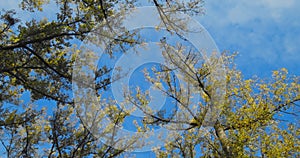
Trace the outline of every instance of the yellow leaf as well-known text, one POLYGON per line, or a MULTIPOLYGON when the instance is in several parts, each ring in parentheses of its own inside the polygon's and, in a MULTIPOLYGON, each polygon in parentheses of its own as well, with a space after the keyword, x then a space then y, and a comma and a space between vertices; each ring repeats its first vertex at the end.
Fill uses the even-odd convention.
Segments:
POLYGON ((8 124, 12 124, 14 122, 16 115, 15 116, 16 111, 12 111, 14 112, 10 113, 8 117, 6 118, 5 123, 8 124))

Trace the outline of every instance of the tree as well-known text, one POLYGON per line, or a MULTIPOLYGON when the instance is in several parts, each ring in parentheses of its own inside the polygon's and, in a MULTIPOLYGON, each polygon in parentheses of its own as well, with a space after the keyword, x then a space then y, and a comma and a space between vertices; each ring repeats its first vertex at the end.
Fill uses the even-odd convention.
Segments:
MULTIPOLYGON (((234 68, 232 62, 234 56, 227 56, 223 58, 227 69, 226 80, 226 87, 225 100, 222 105, 217 107, 223 109, 211 130, 203 136, 203 132, 200 127, 202 127, 204 122, 205 114, 194 113, 196 116, 193 122, 187 122, 191 125, 183 134, 174 141, 166 143, 164 150, 156 151, 160 157, 165 157, 168 155, 174 157, 195 157, 197 152, 200 152, 203 157, 250 157, 254 156, 267 157, 284 157, 297 156, 299 151, 299 128, 296 121, 290 120, 284 120, 285 114, 298 116, 292 109, 298 106, 299 100, 299 77, 288 77, 286 68, 273 72, 272 79, 266 81, 256 78, 244 80, 240 72, 234 68)), ((203 108, 210 103, 211 95, 211 84, 207 84, 205 79, 198 80, 204 67, 197 69, 187 63, 184 67, 176 67, 186 74, 185 78, 189 78, 193 85, 197 87, 205 93, 200 93, 206 102, 198 104, 203 108), (191 70, 191 72, 186 72, 186 70, 191 70)), ((177 91, 166 91, 166 94, 172 97, 175 96, 178 102, 184 102, 187 97, 177 91)), ((170 74, 167 71, 161 78, 165 82, 169 81, 164 79, 170 74)), ((165 118, 151 117, 159 122, 163 122, 165 118)), ((212 68, 205 69, 208 74, 212 68)), ((214 65, 208 65, 209 68, 214 65)))
MULTIPOLYGON (((0 116, 0 140, 7 157, 78 157, 91 156, 100 157, 131 156, 128 152, 143 147, 140 136, 123 141, 115 137, 114 131, 118 125, 123 123, 125 118, 129 117, 132 111, 125 111, 113 102, 104 105, 101 114, 93 115, 94 109, 81 109, 75 106, 74 100, 79 99, 72 96, 72 82, 78 82, 83 85, 85 81, 72 80, 73 65, 77 56, 82 54, 74 44, 78 41, 82 41, 97 28, 101 30, 101 35, 97 34, 98 38, 106 38, 109 42, 107 52, 110 56, 114 56, 116 47, 125 53, 128 47, 135 47, 143 43, 143 39, 138 38, 138 31, 132 31, 122 28, 120 21, 138 4, 134 1, 119 1, 111 0, 107 1, 79 0, 56 0, 58 11, 55 18, 47 19, 33 19, 24 23, 16 17, 16 12, 12 10, 1 13, 0 37, 1 41, 0 50, 0 116), (95 124, 100 122, 105 114, 112 120, 108 126, 89 124, 79 116, 81 112, 87 112, 95 124), (95 134, 96 127, 104 127, 98 134, 113 139, 110 144, 103 143, 95 134), (30 93, 30 101, 22 104, 20 97, 25 92, 30 93), (42 108, 37 107, 36 102, 41 99, 48 100, 42 108), (116 29, 123 31, 121 36, 115 33, 116 29), (118 143, 118 148, 114 148, 113 143, 118 143)), ((172 98, 173 103, 184 112, 176 117, 169 117, 162 111, 152 111, 148 105, 150 101, 147 92, 137 90, 125 94, 128 101, 145 113, 143 124, 137 124, 137 132, 143 134, 154 126, 161 126, 170 125, 181 131, 181 134, 169 135, 175 138, 165 143, 165 147, 154 150, 158 157, 176 156, 185 157, 195 157, 196 153, 206 157, 244 157, 257 155, 271 157, 297 156, 299 149, 299 129, 296 123, 290 122, 284 122, 287 126, 281 128, 280 114, 290 113, 290 109, 298 106, 300 86, 298 77, 287 77, 287 70, 274 71, 274 75, 270 81, 264 81, 257 79, 244 80, 232 63, 234 57, 229 55, 205 57, 211 62, 203 63, 204 57, 199 56, 199 52, 190 49, 180 45, 174 45, 162 40, 161 48, 168 65, 172 68, 163 66, 153 70, 154 74, 145 71, 145 77, 168 97, 172 98), (224 101, 219 105, 212 105, 217 94, 218 88, 225 81, 226 88, 221 90, 224 94, 224 101), (183 87, 178 86, 176 79, 172 74, 176 71, 182 75, 187 86, 183 87), (195 110, 190 100, 192 92, 202 98, 195 110), (221 69, 226 71, 226 78, 216 79, 215 75, 221 69), (217 108, 219 118, 214 118, 212 111, 217 108), (212 127, 208 132, 203 133, 202 127, 212 127), (216 119, 212 122, 207 122, 207 118, 216 119)), ((173 16, 180 12, 197 15, 202 14, 202 1, 162 1, 152 0, 157 9, 162 21, 161 27, 165 27, 167 31, 174 33, 184 40, 182 33, 186 30, 183 22, 173 16)), ((102 92, 113 82, 120 78, 110 78, 111 68, 104 66, 97 69, 94 74, 96 85, 96 89, 100 98, 102 92)), ((47 1, 37 0, 23 0, 20 5, 23 10, 40 13, 47 5, 47 1)), ((87 98, 91 97, 88 91, 82 97, 87 98)), ((82 105, 89 104, 83 101, 82 105)))
MULTIPOLYGON (((104 21, 110 21, 110 30, 120 26, 113 23, 130 11, 134 5, 134 1, 99 1, 97 2, 89 0, 76 1, 66 0, 56 0, 58 10, 55 18, 50 16, 50 20, 46 19, 34 19, 23 22, 15 16, 16 12, 12 10, 1 13, 1 44, 0 48, 1 54, 1 66, 0 70, 1 78, 1 95, 0 99, 1 105, 1 142, 5 150, 7 157, 17 157, 21 156, 28 157, 46 155, 50 157, 56 156, 61 157, 69 156, 70 157, 89 155, 108 156, 118 155, 123 152, 97 142, 90 132, 83 125, 73 111, 74 107, 72 97, 70 94, 71 84, 72 65, 74 61, 75 51, 69 53, 66 49, 72 44, 72 40, 83 40, 88 33, 92 31, 96 23, 104 21), (41 110, 37 110, 34 100, 47 99, 51 101, 55 106, 54 110, 46 106, 41 110), (30 92, 30 102, 26 103, 20 102, 20 97, 24 91, 30 92), (13 106, 8 107, 7 103, 13 103, 13 106), (41 147, 45 148, 43 151, 41 147)), ((21 8, 29 12, 42 12, 43 7, 47 7, 47 1, 37 0, 25 0, 20 3, 21 8)), ((125 43, 132 43, 129 33, 126 38, 118 37, 109 37, 111 34, 103 32, 102 36, 107 37, 112 39, 114 45, 125 43)), ((99 82, 100 86, 99 89, 104 88, 109 82, 108 78, 99 82)), ((105 68, 102 70, 107 73, 105 68)), ((154 1, 157 4, 161 2, 154 1)))

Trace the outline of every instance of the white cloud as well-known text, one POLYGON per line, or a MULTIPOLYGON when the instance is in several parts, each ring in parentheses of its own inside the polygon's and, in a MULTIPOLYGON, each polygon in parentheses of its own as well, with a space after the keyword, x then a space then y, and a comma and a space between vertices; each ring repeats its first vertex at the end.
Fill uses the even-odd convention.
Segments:
POLYGON ((295 4, 295 0, 261 0, 262 4, 267 7, 274 9, 290 8, 291 7, 295 4))
MULTIPOLYGON (((300 55, 300 16, 299 11, 300 5, 300 1, 292 0, 225 0, 206 0, 206 14, 197 20, 212 34, 212 36, 221 50, 238 51, 241 53, 241 57, 249 58, 249 66, 254 66, 257 59, 273 65, 283 62, 288 65, 299 65, 300 55)), ((17 9, 19 1, 17 0, 10 0, 2 4, 3 9, 17 9)), ((55 4, 47 6, 44 14, 35 13, 40 17, 43 16, 52 17, 54 16, 55 4)), ((21 18, 27 19, 28 15, 22 14, 21 18)))
POLYGON ((292 0, 251 0, 229 0, 225 1, 217 0, 212 0, 210 1, 206 1, 206 13, 203 17, 199 18, 200 24, 201 22, 211 34, 220 48, 220 50, 239 51, 241 55, 240 58, 247 58, 248 60, 243 59, 242 61, 246 61, 250 63, 248 64, 243 63, 242 65, 247 65, 251 67, 258 65, 266 64, 270 67, 277 68, 279 63, 288 67, 295 68, 296 66, 300 67, 300 47, 298 47, 300 44, 300 17, 299 13, 300 1, 292 0), (263 63, 257 64, 257 62, 265 62, 263 63))
POLYGON ((296 2, 295 0, 255 0, 250 1, 248 0, 229 0, 225 1, 217 0, 206 1, 207 16, 216 16, 225 18, 227 21, 232 23, 237 24, 245 23, 251 20, 258 18, 271 18, 275 20, 279 19, 284 15, 287 10, 295 8, 295 6, 300 6, 300 1, 296 2))

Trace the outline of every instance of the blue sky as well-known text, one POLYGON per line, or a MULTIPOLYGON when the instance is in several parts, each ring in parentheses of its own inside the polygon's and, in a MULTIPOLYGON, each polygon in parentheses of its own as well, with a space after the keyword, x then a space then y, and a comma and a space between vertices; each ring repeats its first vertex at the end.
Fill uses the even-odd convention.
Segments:
MULTIPOLYGON (((236 62, 238 68, 241 69, 244 74, 247 78, 254 75, 258 75, 260 77, 269 77, 272 71, 280 68, 285 67, 289 70, 290 74, 300 75, 300 47, 297 46, 300 44, 300 15, 298 9, 300 6, 300 1, 294 0, 237 0, 229 0, 225 1, 219 0, 207 0, 204 5, 205 9, 205 15, 195 17, 209 32, 219 47, 220 51, 240 52, 236 62)), ((55 8, 54 4, 45 8, 43 14, 36 13, 28 14, 21 13, 16 16, 24 20, 31 19, 34 14, 39 18, 55 16, 54 13, 55 8)), ((19 0, 10 0, 2 3, 0 8, 9 9, 15 9, 19 12, 18 6, 19 0)), ((148 5, 146 0, 141 0, 140 3, 148 5)))
POLYGON ((251 0, 229 0, 225 1, 217 0, 210 0, 205 3, 205 8, 206 12, 204 16, 198 18, 200 23, 209 31, 221 51, 226 50, 232 52, 239 51, 239 55, 236 61, 237 66, 244 73, 245 77, 249 77, 253 75, 257 75, 260 77, 267 77, 271 76, 271 71, 285 66, 291 74, 300 76, 300 47, 298 47, 300 43, 300 15, 298 9, 300 6, 300 1, 294 0, 251 0))
MULTIPOLYGON (((300 76, 300 46, 300 19, 300 15, 298 9, 300 6, 300 0, 235 0, 207 0, 205 3, 205 14, 198 17, 193 17, 205 27, 215 41, 220 51, 239 52, 238 57, 236 59, 237 68, 240 69, 246 78, 256 75, 263 78, 267 78, 271 77, 272 71, 284 67, 288 69, 290 74, 300 76)), ((39 18, 56 16, 53 13, 54 7, 47 7, 43 14, 34 13, 30 14, 21 13, 17 15, 23 22, 27 19, 31 19, 31 15, 36 15, 39 18)), ((18 0, 11 0, 7 1, 1 0, 1 4, 0 9, 16 9, 18 12, 18 0)))

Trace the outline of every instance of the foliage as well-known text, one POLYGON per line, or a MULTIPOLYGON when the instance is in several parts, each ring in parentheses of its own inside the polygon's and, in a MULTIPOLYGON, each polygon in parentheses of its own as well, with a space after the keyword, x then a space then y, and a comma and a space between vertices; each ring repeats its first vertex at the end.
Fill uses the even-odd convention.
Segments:
MULTIPOLYGON (((133 138, 124 142, 117 139, 112 143, 119 143, 117 150, 110 144, 103 144, 86 123, 78 116, 80 112, 86 112, 96 123, 102 119, 104 115, 108 115, 113 121, 109 126, 100 125, 92 128, 105 128, 99 135, 115 137, 111 132, 129 116, 131 111, 124 111, 116 106, 115 102, 103 103, 102 112, 97 115, 89 114, 96 109, 76 109, 72 92, 72 76, 75 57, 81 53, 74 44, 79 41, 83 41, 88 34, 94 31, 95 26, 99 23, 104 24, 97 27, 104 28, 99 36, 111 40, 111 46, 107 53, 113 57, 113 49, 117 46, 126 52, 125 45, 135 46, 142 43, 142 39, 135 39, 137 32, 131 33, 125 30, 123 36, 115 36, 114 31, 121 28, 120 19, 124 18, 138 3, 133 0, 102 0, 98 1, 90 0, 56 0, 57 13, 55 17, 23 21, 17 18, 18 14, 13 10, 1 12, 0 37, 0 139, 4 153, 8 157, 82 157, 88 156, 101 157, 132 156, 130 152, 142 147, 144 143, 138 142, 139 138, 133 138), (23 101, 25 95, 30 95, 30 101, 23 101)), ((157 157, 224 157, 299 157, 300 147, 299 132, 299 123, 284 119, 297 114, 292 110, 299 106, 300 96, 300 85, 299 77, 288 75, 288 71, 284 68, 273 72, 273 76, 268 81, 256 78, 248 79, 243 79, 242 73, 235 68, 233 63, 234 55, 229 55, 225 53, 221 56, 198 56, 199 52, 194 52, 180 46, 173 46, 164 41, 161 46, 164 55, 172 69, 162 66, 159 70, 154 69, 154 77, 145 71, 145 76, 149 82, 159 89, 175 103, 184 113, 178 118, 166 117, 163 112, 153 112, 149 106, 149 93, 140 91, 135 94, 127 93, 127 100, 145 113, 145 118, 142 125, 137 125, 137 133, 142 133, 148 130, 153 125, 163 126, 169 124, 176 129, 184 132, 180 135, 172 134, 173 140, 166 142, 163 148, 154 149, 157 157), (225 83, 224 95, 224 101, 213 107, 220 109, 219 117, 213 123, 207 123, 206 118, 211 106, 214 102, 213 98, 221 81, 225 83), (178 87, 172 75, 174 71, 178 71, 187 87, 178 87), (227 72, 222 81, 214 78, 221 66, 227 72), (196 94, 202 99, 195 105, 190 102, 191 92, 196 94), (202 127, 212 126, 209 131, 203 132, 202 127), (211 61, 204 64, 204 60, 211 61)), ((198 15, 203 13, 203 4, 202 0, 192 1, 160 1, 154 0, 150 2, 157 8, 163 23, 156 28, 166 27, 168 31, 179 34, 187 30, 183 22, 173 17, 175 13, 182 12, 192 15, 198 15)), ((97 84, 98 100, 104 100, 110 98, 102 98, 101 93, 115 80, 105 76, 111 72, 110 68, 103 66, 95 74, 95 80, 97 84)), ((21 9, 30 12, 43 13, 43 9, 49 5, 50 1, 40 0, 23 0, 20 4, 21 9)), ((84 97, 90 97, 88 92, 82 93, 84 97)))

